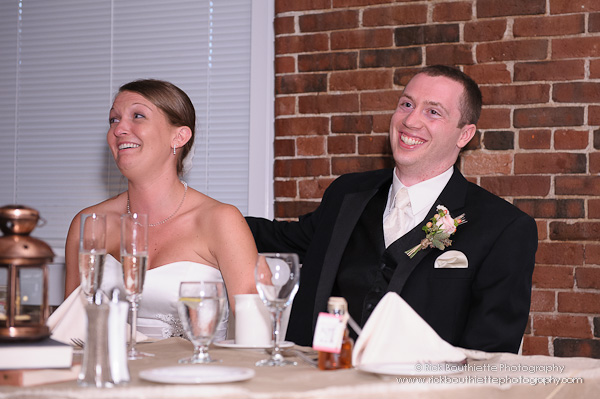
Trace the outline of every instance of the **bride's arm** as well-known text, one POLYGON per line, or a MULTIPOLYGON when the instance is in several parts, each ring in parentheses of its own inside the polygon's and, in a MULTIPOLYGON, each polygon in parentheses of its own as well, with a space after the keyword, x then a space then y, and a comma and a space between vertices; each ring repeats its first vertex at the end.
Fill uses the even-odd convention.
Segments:
POLYGON ((219 211, 214 214, 214 218, 211 223, 214 229, 211 252, 216 259, 226 285, 231 309, 235 310, 234 295, 238 294, 257 293, 254 278, 254 268, 257 257, 257 251, 252 234, 245 220, 237 208, 230 205, 220 205, 219 211))

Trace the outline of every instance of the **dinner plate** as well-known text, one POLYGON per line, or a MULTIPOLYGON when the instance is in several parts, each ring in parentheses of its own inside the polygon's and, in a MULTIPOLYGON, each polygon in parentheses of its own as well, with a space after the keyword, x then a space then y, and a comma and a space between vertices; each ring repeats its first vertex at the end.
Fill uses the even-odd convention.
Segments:
POLYGON ((139 377, 145 380, 153 382, 173 384, 199 384, 222 383, 247 380, 255 376, 254 370, 247 368, 221 366, 201 365, 184 365, 182 366, 177 366, 157 368, 144 370, 139 373, 139 377))
MULTIPOLYGON (((268 349, 272 348, 272 344, 266 345, 246 345, 236 344, 233 339, 227 340, 219 341, 212 343, 216 346, 226 348, 249 349, 268 349)), ((279 346, 281 348, 289 348, 295 345, 293 342, 287 341, 282 341, 279 346)))
POLYGON ((370 364, 360 365, 356 368, 361 371, 371 373, 383 375, 390 375, 429 376, 433 376, 453 374, 463 371, 464 365, 461 363, 382 363, 378 364, 370 364))

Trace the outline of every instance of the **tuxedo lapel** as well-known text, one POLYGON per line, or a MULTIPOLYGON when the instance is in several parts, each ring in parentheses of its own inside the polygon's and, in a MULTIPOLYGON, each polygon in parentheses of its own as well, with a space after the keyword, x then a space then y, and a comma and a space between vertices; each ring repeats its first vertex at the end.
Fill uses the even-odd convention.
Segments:
POLYGON ((413 270, 417 267, 429 252, 433 250, 438 251, 438 249, 432 248, 421 249, 412 259, 404 252, 417 245, 425 238, 425 234, 422 228, 434 215, 437 211, 437 206, 441 205, 445 206, 453 217, 458 216, 464 206, 468 182, 456 168, 454 168, 454 173, 446 186, 429 211, 425 219, 414 228, 391 245, 386 252, 387 261, 394 262, 398 265, 390 281, 388 290, 400 293, 413 270))

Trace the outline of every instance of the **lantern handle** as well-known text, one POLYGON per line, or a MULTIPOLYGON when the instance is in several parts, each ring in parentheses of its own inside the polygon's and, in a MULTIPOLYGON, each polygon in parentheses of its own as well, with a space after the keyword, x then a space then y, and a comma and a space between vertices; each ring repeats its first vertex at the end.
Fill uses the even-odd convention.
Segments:
POLYGON ((44 218, 40 216, 39 215, 38 224, 37 222, 37 227, 42 227, 46 225, 47 224, 47 220, 44 218))

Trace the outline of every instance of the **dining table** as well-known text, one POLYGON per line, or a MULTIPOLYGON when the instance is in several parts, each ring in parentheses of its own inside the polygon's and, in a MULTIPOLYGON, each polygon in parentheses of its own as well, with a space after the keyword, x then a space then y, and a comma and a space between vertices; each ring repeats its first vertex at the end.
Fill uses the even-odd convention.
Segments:
MULTIPOLYGON (((470 350, 466 351, 468 359, 465 363, 448 365, 416 363, 399 369, 376 364, 341 370, 320 370, 310 360, 316 357, 312 348, 292 345, 284 350, 284 355, 298 363, 294 366, 276 367, 258 367, 254 364, 267 356, 265 349, 240 348, 235 345, 227 347, 211 345, 210 355, 219 361, 206 365, 180 365, 177 360, 191 355, 193 345, 186 339, 174 337, 153 342, 137 344, 143 351, 155 355, 141 359, 128 361, 130 381, 108 388, 80 387, 76 380, 28 387, 0 386, 0 398, 50 398, 57 399, 97 398, 126 399, 201 398, 253 399, 308 398, 489 398, 600 398, 600 359, 578 357, 526 356, 509 353, 490 353, 470 350), (232 381, 225 382, 169 379, 169 373, 179 367, 193 368, 200 375, 211 368, 221 370, 233 376, 232 381), (247 373, 236 382, 235 372, 247 373)), ((74 354, 74 362, 80 362, 81 354, 74 354)), ((176 373, 175 377, 184 376, 188 373, 176 373)))

